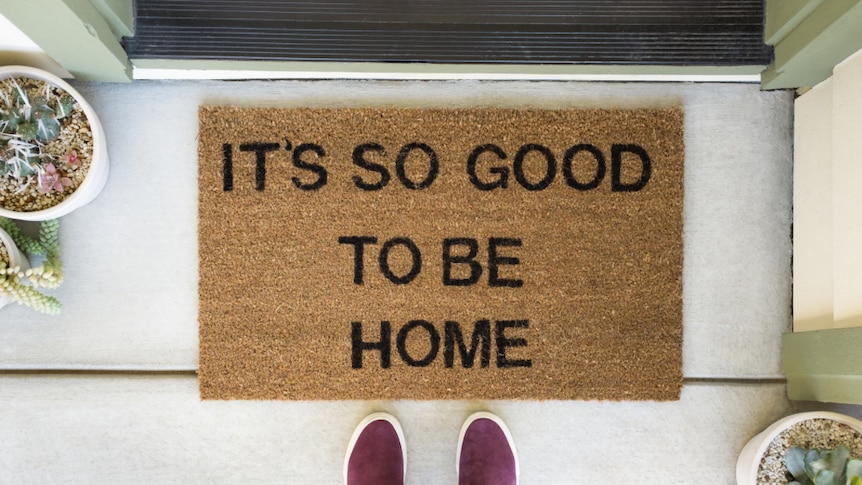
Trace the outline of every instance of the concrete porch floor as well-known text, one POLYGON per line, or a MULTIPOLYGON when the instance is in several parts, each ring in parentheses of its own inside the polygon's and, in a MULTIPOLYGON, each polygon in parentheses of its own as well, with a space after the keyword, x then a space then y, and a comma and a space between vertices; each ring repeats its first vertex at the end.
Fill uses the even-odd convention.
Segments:
POLYGON ((400 418, 408 441, 408 484, 455 483, 455 447, 461 423, 472 411, 484 409, 499 414, 511 428, 520 455, 523 484, 666 483, 733 484, 736 456, 746 441, 777 418, 813 404, 787 402, 780 366, 780 335, 791 328, 792 92, 763 92, 755 84, 516 82, 444 81, 138 81, 129 85, 76 83, 101 118, 110 144, 111 174, 106 189, 94 203, 62 219, 61 233, 67 281, 55 294, 65 305, 60 317, 47 317, 13 305, 0 312, 0 483, 258 483, 339 484, 347 441, 355 425, 369 412, 385 410, 400 418), (684 389, 679 402, 490 401, 306 402, 200 401, 197 389, 197 109, 199 105, 356 107, 361 106, 436 107, 487 106, 549 108, 684 107, 685 117, 684 389))

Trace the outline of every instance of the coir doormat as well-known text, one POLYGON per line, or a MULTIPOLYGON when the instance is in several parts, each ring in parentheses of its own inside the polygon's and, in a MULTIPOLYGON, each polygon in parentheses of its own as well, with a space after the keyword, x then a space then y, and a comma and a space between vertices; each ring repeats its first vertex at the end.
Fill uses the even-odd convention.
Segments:
POLYGON ((199 112, 200 393, 203 399, 558 399, 677 400, 681 389, 682 290, 683 112, 679 109, 601 110, 460 109, 252 109, 204 106, 199 112))

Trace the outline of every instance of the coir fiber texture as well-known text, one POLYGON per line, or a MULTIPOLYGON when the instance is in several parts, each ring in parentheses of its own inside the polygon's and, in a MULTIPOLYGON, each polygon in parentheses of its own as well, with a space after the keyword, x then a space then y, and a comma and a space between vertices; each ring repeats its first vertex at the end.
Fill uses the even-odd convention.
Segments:
POLYGON ((594 110, 464 109, 300 109, 201 107, 199 114, 199 251, 200 392, 203 399, 526 399, 675 400, 681 391, 682 292, 683 114, 681 109, 594 110))

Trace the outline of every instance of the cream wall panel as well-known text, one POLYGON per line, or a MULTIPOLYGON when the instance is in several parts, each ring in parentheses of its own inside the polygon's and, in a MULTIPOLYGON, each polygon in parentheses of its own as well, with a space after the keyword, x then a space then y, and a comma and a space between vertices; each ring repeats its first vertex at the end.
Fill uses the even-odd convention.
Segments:
POLYGON ((834 187, 833 198, 834 211, 833 220, 835 233, 834 240, 834 315, 836 327, 862 326, 862 212, 862 189, 862 153, 860 143, 862 136, 862 50, 835 67, 833 77, 833 146, 832 150, 834 187))
POLYGON ((794 229, 793 249, 794 253, 793 291, 794 331, 803 331, 833 328, 833 218, 832 115, 833 88, 831 77, 797 99, 795 105, 794 132, 794 229))
POLYGON ((862 326, 862 218, 859 211, 862 206, 862 165, 860 155, 860 128, 862 124, 862 50, 835 67, 833 76, 799 97, 795 102, 794 143, 794 331, 803 331, 862 326))

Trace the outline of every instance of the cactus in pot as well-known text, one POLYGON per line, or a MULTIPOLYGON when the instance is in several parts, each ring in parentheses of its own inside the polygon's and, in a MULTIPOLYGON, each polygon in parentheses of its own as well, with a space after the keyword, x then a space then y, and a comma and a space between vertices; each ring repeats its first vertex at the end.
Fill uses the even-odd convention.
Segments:
POLYGON ((54 94, 48 84, 35 95, 24 88, 18 80, 11 78, 4 81, 4 89, 0 89, 0 175, 8 176, 17 181, 21 191, 35 180, 42 192, 53 188, 54 184, 49 185, 46 176, 57 170, 54 164, 57 157, 47 153, 44 149, 48 143, 58 138, 61 132, 61 120, 71 113, 75 102, 69 94, 54 94))
POLYGON ((57 288, 63 281, 63 267, 60 258, 60 250, 58 233, 59 221, 55 219, 41 222, 38 239, 31 238, 22 233, 16 224, 8 218, 0 217, 0 226, 12 239, 17 247, 29 255, 45 256, 41 265, 25 270, 18 266, 14 266, 0 259, 0 294, 11 300, 33 308, 38 311, 49 314, 59 314, 62 305, 55 297, 47 295, 39 291, 40 288, 57 288))
POLYGON ((1 66, 0 71, 0 216, 22 221, 40 221, 59 218, 93 201, 105 185, 109 170, 104 131, 94 110, 74 88, 62 79, 48 72, 24 66, 1 66))
POLYGON ((862 485, 862 460, 850 457, 851 453, 848 447, 842 445, 832 450, 814 449, 806 449, 796 446, 790 448, 785 455, 785 465, 795 481, 788 482, 792 485, 862 485))

